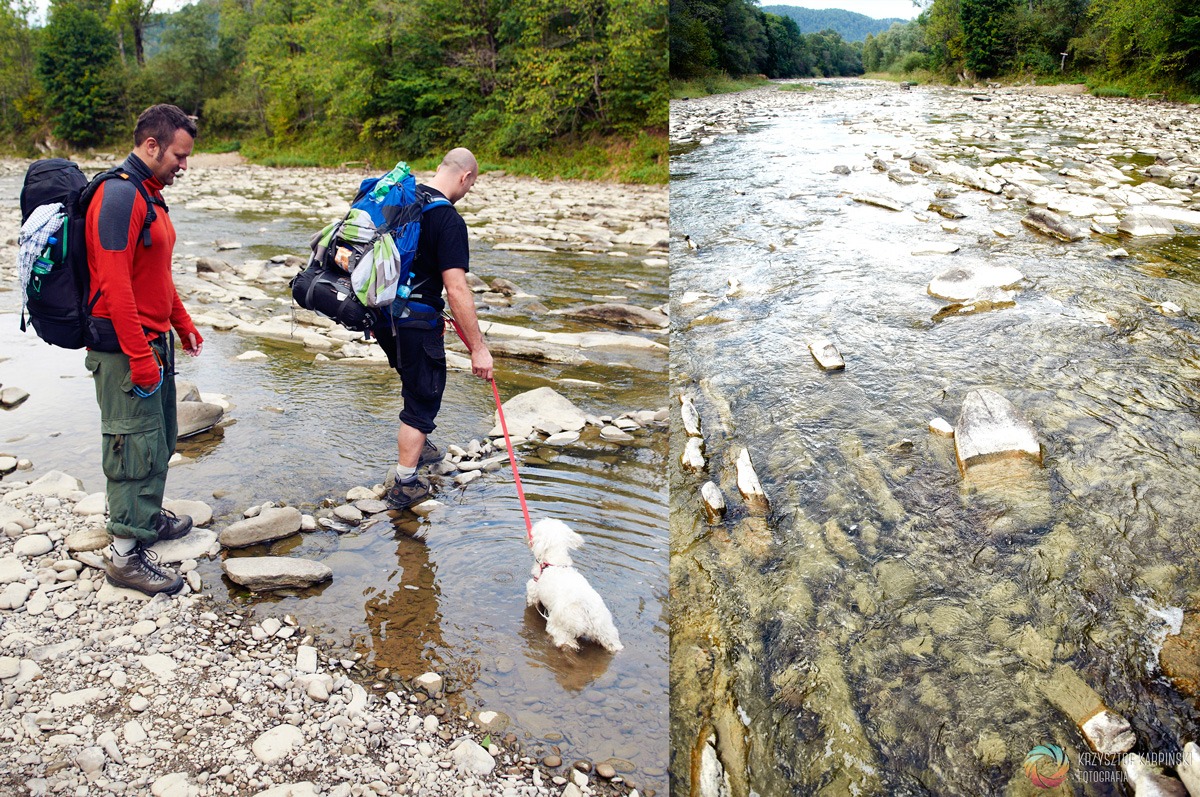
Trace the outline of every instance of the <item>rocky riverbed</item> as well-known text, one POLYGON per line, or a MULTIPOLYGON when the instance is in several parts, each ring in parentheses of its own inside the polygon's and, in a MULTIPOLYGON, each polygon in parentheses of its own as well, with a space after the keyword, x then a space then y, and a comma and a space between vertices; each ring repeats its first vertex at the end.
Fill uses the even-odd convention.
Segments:
POLYGON ((1047 742, 1071 758, 1070 789, 1110 795, 1120 779, 1141 793, 1180 793, 1194 778, 1197 707, 1191 656, 1200 591, 1196 570, 1180 563, 1175 528, 1189 527, 1198 478, 1194 349, 1200 342, 1200 120, 1191 107, 1002 88, 909 87, 850 80, 812 82, 808 93, 767 89, 672 104, 672 386, 681 400, 672 446, 672 789, 680 794, 1033 793, 1026 756, 1047 742), (1119 757, 1131 748, 1163 768, 1119 757))
MULTIPOLYGON (((217 535, 239 518, 285 512, 278 504, 307 502, 297 539, 259 544, 282 559, 341 550, 334 578, 362 584, 348 608, 362 617, 364 597, 380 592, 360 551, 386 543, 378 527, 380 486, 325 478, 318 489, 339 499, 294 495, 279 502, 266 484, 236 505, 203 481, 194 486, 218 499, 214 530, 198 529, 181 563, 189 579, 183 596, 172 601, 118 600, 105 588, 93 547, 103 543, 103 495, 89 494, 70 476, 68 490, 4 501, 21 515, 0 547, 10 581, 0 616, 5 636, 5 707, 13 709, 7 788, 42 792, 192 794, 337 794, 628 794, 639 779, 628 760, 578 762, 587 736, 564 726, 571 743, 542 723, 535 740, 503 712, 508 706, 492 698, 482 712, 464 695, 491 666, 460 662, 430 675, 445 686, 418 685, 421 670, 372 662, 383 651, 354 644, 339 622, 333 635, 302 626, 303 610, 288 616, 240 592, 233 602, 216 561, 217 535), (476 757, 461 768, 454 755, 476 757), (484 775, 484 756, 496 764, 484 775)), ((548 182, 489 175, 461 205, 474 238, 473 285, 502 379, 544 384, 543 367, 560 389, 590 391, 604 386, 574 375, 665 370, 665 315, 653 297, 665 282, 666 189, 548 182), (479 249, 503 259, 530 258, 530 284, 556 288, 535 266, 540 257, 586 258, 597 264, 584 302, 533 295, 516 269, 496 278, 479 249)), ((174 265, 177 287, 209 343, 204 356, 227 359, 220 369, 257 369, 278 360, 369 366, 340 372, 346 379, 390 385, 381 350, 318 316, 292 308, 285 285, 306 257, 297 227, 317 229, 345 210, 347 190, 365 174, 333 170, 276 170, 231 163, 224 157, 197 162, 166 196, 183 231, 174 265), (211 218, 209 228, 185 219, 211 218)), ((664 425, 665 408, 593 406, 566 425, 534 417, 513 430, 523 460, 569 459, 643 445, 664 425)), ((494 419, 459 440, 440 439, 448 455, 437 471, 453 517, 473 501, 493 504, 508 464, 494 419)), ((190 446, 170 484, 188 484, 198 472, 223 475, 220 453, 238 456, 232 437, 269 441, 283 407, 247 411, 236 384, 223 395, 192 392, 227 415, 216 430, 190 446)), ((29 399, 11 368, 4 376, 4 400, 18 440, 5 446, 18 456, 0 456, 2 500, 48 470, 24 458, 21 441, 39 441, 44 431, 21 423, 74 394, 42 381, 29 399)), ((620 668, 585 657, 574 663, 541 653, 545 668, 573 690, 591 684, 583 714, 609 740, 620 726, 601 688, 630 687, 620 668)), ((0 311, 17 312, 14 259, 18 214, 8 205, 0 260, 0 311)), ((555 695, 525 695, 504 685, 522 672, 500 651, 500 683, 515 714, 557 707, 555 695)), ((448 611, 444 595, 431 632, 412 622, 418 645, 406 662, 430 658, 419 640, 442 637, 436 625, 448 611)), ((430 552, 416 542, 415 564, 392 565, 381 577, 430 571, 430 552)), ((365 609, 388 613, 382 627, 404 613, 400 597, 365 609)), ((422 581, 422 593, 399 591, 423 607, 439 589, 422 581)), ((19 182, 25 163, 5 162, 0 177, 19 182)), ((403 637, 376 629, 374 644, 403 644, 403 637)), ((421 538, 431 525, 404 522, 404 533, 421 538)), ((83 162, 88 174, 110 165, 115 156, 83 162)), ((466 367, 466 357, 450 353, 450 367, 466 367)), ((289 607, 311 593, 291 590, 289 607)), ((81 451, 88 476, 94 452, 81 451)), ((640 792, 654 793, 654 775, 640 792)))

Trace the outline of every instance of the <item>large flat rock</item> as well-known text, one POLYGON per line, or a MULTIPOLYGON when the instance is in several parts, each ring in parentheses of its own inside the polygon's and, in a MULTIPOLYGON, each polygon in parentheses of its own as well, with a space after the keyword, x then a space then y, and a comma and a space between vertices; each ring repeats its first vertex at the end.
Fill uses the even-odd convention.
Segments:
POLYGON ((962 302, 975 298, 989 288, 1009 288, 1023 280, 1023 273, 1010 266, 996 266, 981 264, 965 264, 948 270, 935 277, 929 284, 927 288, 928 293, 934 297, 953 302, 962 302))
MULTIPOLYGON (((586 425, 585 413, 564 397, 549 387, 541 387, 512 397, 502 405, 510 436, 527 437, 531 436, 536 428, 547 429, 553 428, 557 431, 579 431, 586 425)), ((499 414, 494 419, 499 427, 499 414)))
POLYGON ((993 390, 979 389, 970 392, 964 400, 955 431, 955 447, 960 470, 965 474, 972 465, 1004 458, 1027 458, 1041 463, 1041 448, 1035 431, 1031 424, 1019 415, 1012 403, 993 390))
POLYGON ((609 325, 643 328, 666 328, 669 324, 669 318, 661 312, 623 303, 605 303, 554 312, 566 316, 598 321, 609 325))
POLYGON ((226 559, 223 568, 227 576, 233 581, 254 591, 266 591, 283 588, 303 588, 332 579, 333 572, 328 566, 318 562, 298 558, 267 556, 265 557, 237 557, 226 559))
POLYGON ((224 411, 219 405, 201 401, 177 402, 178 437, 182 439, 210 429, 221 420, 224 411))
POLYGON ((236 548, 245 547, 286 537, 299 531, 301 526, 302 516, 299 510, 293 507, 269 508, 256 517, 236 522, 220 532, 219 539, 221 544, 228 548, 236 548))
POLYGON ((53 470, 48 472, 33 482, 29 486, 11 491, 4 496, 4 500, 8 501, 32 495, 47 497, 67 498, 83 490, 82 481, 60 471, 53 470))
POLYGON ((1084 239, 1088 234, 1086 230, 1064 219, 1059 215, 1047 209, 1034 207, 1021 221, 1024 225, 1040 233, 1068 242, 1072 242, 1084 239))

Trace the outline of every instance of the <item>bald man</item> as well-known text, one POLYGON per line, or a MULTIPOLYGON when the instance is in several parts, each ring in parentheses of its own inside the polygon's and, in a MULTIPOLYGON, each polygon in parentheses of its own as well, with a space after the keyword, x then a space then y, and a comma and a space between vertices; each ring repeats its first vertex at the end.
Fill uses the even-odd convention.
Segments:
POLYGON ((493 360, 480 331, 472 293, 465 279, 469 266, 467 226, 453 205, 472 189, 479 169, 474 155, 464 147, 448 151, 430 182, 417 186, 426 196, 426 209, 422 217, 418 249, 413 264, 413 294, 409 301, 398 299, 392 306, 392 313, 377 325, 374 336, 401 377, 403 406, 399 418, 397 479, 384 498, 391 509, 403 509, 425 500, 431 492, 428 483, 416 475, 418 467, 441 459, 441 452, 426 439, 434 429, 446 382, 446 365, 443 341, 444 327, 440 315, 447 301, 470 349, 473 374, 487 381, 493 378, 493 360))

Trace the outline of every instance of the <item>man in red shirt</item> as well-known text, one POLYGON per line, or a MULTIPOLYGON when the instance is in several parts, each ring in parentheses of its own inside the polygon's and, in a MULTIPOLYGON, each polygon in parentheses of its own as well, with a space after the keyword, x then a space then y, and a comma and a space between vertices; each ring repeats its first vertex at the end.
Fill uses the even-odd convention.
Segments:
POLYGON ((102 466, 107 479, 108 529, 114 537, 106 576, 111 583, 151 594, 175 592, 183 586, 180 575, 157 564, 155 555, 146 548, 158 540, 179 538, 190 532, 192 521, 161 509, 169 460, 174 451, 177 433, 173 327, 189 355, 199 355, 203 342, 175 290, 171 270, 172 254, 176 236, 160 191, 186 169, 196 133, 195 123, 178 107, 162 104, 149 107, 138 119, 134 134, 135 148, 122 165, 119 179, 107 179, 98 188, 87 208, 86 235, 91 286, 100 293, 91 315, 103 338, 116 341, 112 351, 89 350, 84 364, 93 373, 102 426, 102 466))

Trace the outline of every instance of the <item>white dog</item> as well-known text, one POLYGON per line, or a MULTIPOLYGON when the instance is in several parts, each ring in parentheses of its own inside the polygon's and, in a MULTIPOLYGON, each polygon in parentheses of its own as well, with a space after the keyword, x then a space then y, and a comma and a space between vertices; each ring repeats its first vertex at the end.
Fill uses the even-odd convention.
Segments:
POLYGON ((539 605, 544 607, 547 619, 546 630, 557 647, 579 650, 578 638, 590 639, 614 653, 623 649, 610 612, 600 596, 574 567, 569 551, 582 547, 583 539, 563 522, 553 519, 544 519, 537 522, 532 529, 532 550, 535 560, 531 579, 527 584, 527 606, 539 605))

